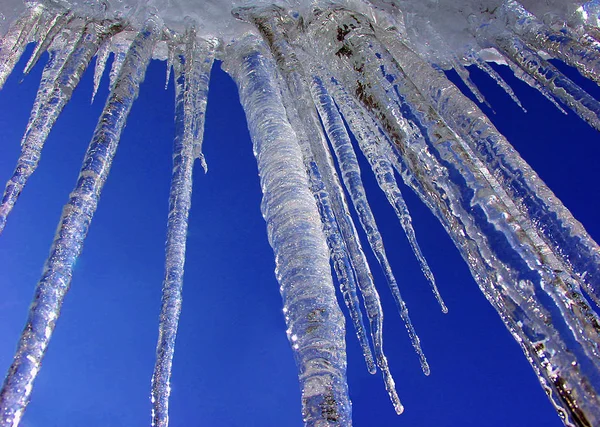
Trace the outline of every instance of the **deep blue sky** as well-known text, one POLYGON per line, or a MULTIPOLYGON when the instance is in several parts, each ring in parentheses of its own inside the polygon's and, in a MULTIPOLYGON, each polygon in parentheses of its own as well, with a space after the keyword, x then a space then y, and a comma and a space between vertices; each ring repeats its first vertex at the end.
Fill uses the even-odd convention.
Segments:
MULTIPOLYGON (((301 426, 300 396, 292 354, 287 342, 273 260, 259 208, 261 198, 255 160, 234 83, 216 65, 211 82, 205 136, 205 152, 210 172, 205 176, 197 164, 189 232, 183 309, 172 378, 171 426, 301 426)), ((163 91, 165 63, 153 61, 133 109, 71 286, 22 426, 144 426, 149 424, 149 388, 154 360, 163 266, 173 132, 173 87, 163 91)), ((348 332, 349 382, 356 426, 562 426, 519 348, 478 289, 458 253, 433 216, 407 188, 405 192, 419 238, 451 313, 441 314, 394 215, 365 169, 364 175, 388 252, 432 369, 430 378, 423 375, 377 265, 371 257, 385 312, 385 348, 406 413, 396 417, 380 377, 368 375, 352 330, 348 332)), ((64 203, 74 185, 82 159, 107 93, 105 80, 94 104, 90 106, 91 74, 89 69, 49 138, 39 168, 22 195, 0 240, 0 372, 7 370, 64 203)), ((600 236, 596 161, 600 156, 599 135, 571 113, 566 118, 536 92, 515 79, 501 68, 529 111, 525 116, 490 79, 475 72, 474 77, 495 109, 492 119, 596 239, 600 236)), ((41 72, 39 65, 20 85, 21 73, 13 74, 0 94, 0 179, 4 183, 12 171, 41 72)))

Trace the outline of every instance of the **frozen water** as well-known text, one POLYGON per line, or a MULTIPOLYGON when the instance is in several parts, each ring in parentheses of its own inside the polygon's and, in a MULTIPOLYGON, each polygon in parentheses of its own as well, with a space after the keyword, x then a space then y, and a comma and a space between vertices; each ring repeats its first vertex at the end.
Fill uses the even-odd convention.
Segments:
POLYGON ((586 297, 600 304, 600 248, 472 101, 447 79, 443 70, 454 69, 480 103, 487 103, 466 68, 473 63, 488 73, 520 105, 512 89, 485 60, 509 65, 515 73, 558 105, 562 103, 600 131, 600 103, 557 69, 548 59, 557 58, 577 68, 586 78, 600 82, 600 31, 597 26, 598 2, 486 0, 474 1, 353 0, 327 1, 142 1, 70 3, 50 0, 38 3, 7 2, 2 6, 4 37, 0 43, 0 85, 6 80, 29 42, 37 42, 25 74, 47 50, 50 54, 22 144, 22 152, 0 205, 0 233, 27 180, 36 169, 45 140, 93 56, 97 55, 92 98, 97 92, 108 55, 113 52, 109 96, 86 155, 78 181, 64 212, 13 362, 0 393, 0 425, 18 425, 49 342, 122 131, 151 56, 166 61, 176 80, 176 122, 164 282, 156 365, 152 383, 153 425, 168 426, 169 382, 179 316, 193 163, 197 157, 206 172, 202 143, 209 74, 216 57, 237 84, 254 145, 263 194, 261 207, 275 259, 289 338, 299 371, 304 419, 307 425, 351 425, 351 408, 346 381, 345 322, 336 301, 330 263, 336 274, 370 373, 379 368, 397 414, 403 411, 383 348, 381 303, 350 211, 352 206, 389 286, 425 375, 430 369, 399 288, 404 285, 392 271, 376 221, 369 204, 354 145, 360 148, 398 217, 443 312, 447 311, 427 262, 418 246, 410 215, 395 179, 393 168, 439 219, 468 265, 479 286, 521 348, 565 425, 600 425, 600 319, 586 297), (360 306, 359 292, 369 321, 368 335, 360 306))

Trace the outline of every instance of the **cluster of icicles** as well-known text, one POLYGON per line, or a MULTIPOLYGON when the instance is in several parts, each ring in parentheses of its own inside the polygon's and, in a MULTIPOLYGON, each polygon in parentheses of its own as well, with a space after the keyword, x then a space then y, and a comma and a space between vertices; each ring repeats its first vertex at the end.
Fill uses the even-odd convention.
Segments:
MULTIPOLYGON (((129 113, 157 42, 168 44, 168 70, 174 69, 176 86, 175 134, 165 270, 156 359, 151 392, 153 425, 167 426, 170 375, 179 315, 193 164, 198 157, 205 166, 201 151, 209 75, 216 57, 236 82, 254 146, 263 194, 262 209, 276 261, 288 335, 298 366, 304 422, 308 425, 351 425, 351 409, 346 382, 345 321, 335 298, 332 265, 370 372, 380 371, 396 412, 403 412, 383 349, 381 303, 343 191, 344 187, 387 281, 425 374, 430 370, 390 265, 361 178, 351 131, 402 226, 441 309, 447 311, 429 267, 418 246, 410 215, 395 177, 400 176, 438 218, 458 248, 481 289, 521 347, 565 425, 600 426, 600 321, 583 292, 597 305, 600 301, 600 248, 478 108, 451 83, 440 70, 408 47, 398 26, 381 27, 359 13, 329 3, 316 7, 308 17, 275 6, 235 9, 232 14, 255 28, 230 43, 199 38, 191 19, 181 34, 171 32, 150 12, 141 30, 122 21, 90 19, 40 4, 29 4, 26 13, 13 23, 0 43, 0 86, 6 80, 29 42, 37 43, 24 72, 28 73, 45 51, 49 53, 16 166, 0 203, 0 231, 38 161, 47 135, 95 55, 94 95, 110 52, 115 53, 110 74, 110 93, 83 162, 78 181, 65 207, 18 348, 0 394, 0 426, 18 426, 69 287, 75 261, 79 255, 129 113), (365 327, 359 296, 360 292, 368 321, 365 327)), ((470 30, 478 45, 469 55, 450 62, 480 102, 484 101, 462 64, 471 63, 486 71, 519 104, 513 91, 479 54, 487 50, 510 66, 516 76, 533 86, 559 107, 567 106, 600 131, 600 104, 544 59, 551 55, 600 83, 600 29, 589 26, 572 28, 561 22, 543 23, 513 0, 506 0, 489 21, 470 16, 470 30)), ((398 21, 391 8, 388 22, 398 21)))

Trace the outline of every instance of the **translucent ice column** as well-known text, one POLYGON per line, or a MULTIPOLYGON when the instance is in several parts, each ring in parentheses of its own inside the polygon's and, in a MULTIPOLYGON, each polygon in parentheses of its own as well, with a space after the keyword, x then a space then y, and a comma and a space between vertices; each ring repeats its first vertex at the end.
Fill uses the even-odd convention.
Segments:
POLYGON ((137 94, 160 29, 154 20, 149 20, 132 44, 122 69, 108 99, 85 156, 76 186, 64 208, 54 240, 40 280, 36 288, 33 303, 13 361, 0 392, 0 427, 17 426, 29 400, 33 385, 59 315, 64 298, 69 289, 74 265, 81 251, 104 184, 108 175, 126 119, 137 94))
POLYGON ((196 147, 202 140, 209 79, 214 57, 214 45, 197 39, 196 33, 191 26, 186 33, 184 42, 175 47, 176 57, 174 62, 175 72, 175 89, 176 95, 175 120, 176 130, 173 153, 173 167, 170 194, 166 249, 165 274, 163 286, 156 362, 152 379, 152 426, 166 427, 169 423, 168 408, 170 390, 170 378, 179 318, 181 312, 183 279, 189 211, 191 206, 192 186, 192 176, 196 147))
POLYGON ((351 407, 347 393, 344 319, 337 303, 329 265, 329 254, 319 219, 319 213, 309 185, 296 135, 288 122, 277 81, 276 66, 265 45, 253 36, 248 36, 232 48, 224 64, 237 83, 241 101, 245 111, 259 169, 263 197, 261 208, 267 224, 268 237, 276 257, 276 275, 280 284, 289 338, 297 363, 302 394, 303 418, 308 426, 351 425, 351 407))

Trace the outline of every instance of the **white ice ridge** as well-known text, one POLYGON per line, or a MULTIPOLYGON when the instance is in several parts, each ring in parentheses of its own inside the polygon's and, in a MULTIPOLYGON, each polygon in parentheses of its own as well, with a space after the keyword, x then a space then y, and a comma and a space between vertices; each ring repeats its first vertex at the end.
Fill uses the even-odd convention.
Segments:
POLYGON ((600 320, 588 298, 600 307, 600 247, 491 123, 476 103, 463 94, 442 71, 453 68, 480 104, 487 101, 469 76, 469 64, 486 71, 522 109, 518 97, 489 62, 508 65, 517 77, 541 92, 560 109, 567 108, 600 131, 600 103, 561 72, 549 59, 558 58, 598 84, 600 80, 600 1, 462 0, 169 1, 156 0, 71 3, 61 0, 22 3, 12 0, 0 6, 4 18, 0 54, 0 89, 30 42, 37 43, 24 71, 26 75, 47 50, 49 54, 21 145, 22 150, 0 202, 0 235, 28 180, 37 167, 46 138, 92 59, 96 55, 92 100, 97 93, 109 55, 114 53, 109 77, 110 92, 75 187, 65 208, 11 367, 0 392, 0 427, 19 425, 71 281, 73 267, 82 247, 123 129, 151 56, 167 61, 167 79, 174 68, 176 98, 174 151, 164 275, 155 370, 152 380, 152 425, 167 426, 171 373, 180 309, 194 159, 207 171, 202 149, 204 121, 211 67, 216 58, 236 82, 253 141, 263 195, 261 207, 275 259, 289 338, 297 364, 305 423, 310 426, 351 425, 351 405, 346 382, 345 323, 335 296, 333 269, 370 373, 379 369, 396 413, 403 410, 383 347, 381 302, 352 213, 357 219, 384 274, 425 375, 430 368, 400 289, 406 285, 400 270, 393 272, 362 178, 371 171, 398 218, 442 312, 448 312, 417 236, 397 180, 401 178, 437 217, 461 253, 480 288, 520 346, 566 426, 600 426, 600 320), (359 150, 367 159, 369 168, 359 168, 359 150))
MULTIPOLYGON (((217 38, 227 43, 238 38, 248 31, 252 31, 253 27, 235 19, 231 14, 231 10, 241 7, 255 7, 276 5, 306 17, 316 5, 332 4, 364 14, 383 28, 394 27, 401 32, 410 46, 429 60, 449 69, 453 58, 465 59, 469 48, 477 46, 468 27, 468 20, 473 17, 487 21, 495 21, 498 17, 498 11, 502 9, 503 0, 438 0, 434 1, 396 0, 239 0, 224 1, 216 0, 175 0, 166 2, 161 0, 112 0, 73 2, 66 0, 41 0, 48 7, 72 10, 76 15, 125 21, 138 28, 142 25, 149 12, 156 13, 170 30, 180 33, 185 31, 184 17, 188 17, 198 22, 197 33, 200 38, 217 38)), ((595 1, 586 2, 581 0, 550 0, 546 1, 522 0, 524 7, 539 18, 568 24, 573 28, 581 27, 584 22, 595 20, 593 11, 598 9, 595 1)), ((22 0, 4 0, 1 12, 5 19, 0 24, 5 27, 22 13, 24 6, 22 0)))

